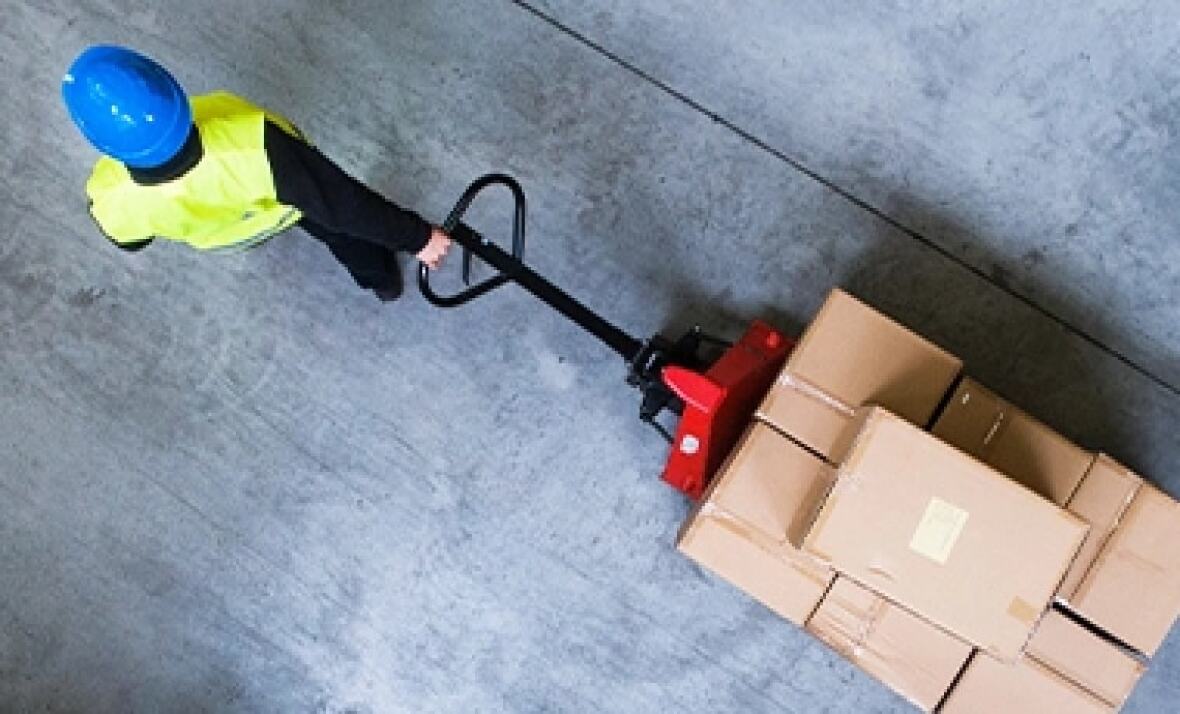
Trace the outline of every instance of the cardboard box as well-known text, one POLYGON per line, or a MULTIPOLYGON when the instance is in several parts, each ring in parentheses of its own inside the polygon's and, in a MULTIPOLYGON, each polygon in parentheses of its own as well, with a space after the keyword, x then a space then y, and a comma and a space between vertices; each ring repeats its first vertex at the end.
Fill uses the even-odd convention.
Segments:
POLYGON ((945 694, 973 651, 969 645, 882 597, 844 577, 838 577, 807 624, 807 630, 862 669, 924 711, 933 711, 945 694))
POLYGON ((677 545, 681 552, 795 624, 802 626, 822 597, 835 573, 796 547, 790 540, 801 541, 802 533, 834 479, 834 470, 809 452, 765 425, 755 424, 749 428, 683 528, 677 545))
POLYGON ((792 352, 780 376, 757 411, 759 417, 834 462, 839 456, 832 453, 832 447, 845 429, 856 408, 866 404, 878 404, 921 426, 927 424, 961 370, 962 361, 837 288, 832 292, 792 352))
POLYGON ((756 528, 776 543, 800 547, 807 530, 835 480, 835 470, 814 455, 766 425, 754 423, 748 429, 713 483, 707 499, 756 528))
POLYGON ((1012 481, 982 463, 883 409, 872 407, 805 542, 803 547, 830 566, 999 658, 1009 660, 1018 656, 1079 548, 1087 528, 1079 519, 1012 481))
POLYGON ((794 554, 779 548, 768 548, 750 528, 731 515, 706 505, 692 519, 689 526, 683 530, 677 545, 682 553, 794 624, 802 626, 822 598, 835 573, 798 552, 794 554))
POLYGON ((1145 668, 1134 655, 1118 645, 1103 638, 1056 610, 1050 610, 1042 619, 1028 645, 1027 654, 1117 709, 1121 707, 1133 689, 1145 668))
POLYGON ((1037 493, 1059 505, 1065 505, 1076 489, 1095 459, 1093 454, 1077 446, 973 380, 963 379, 932 429, 932 433, 986 463, 1037 493))
POLYGON ((1145 655, 1152 656, 1163 642, 1180 610, 1180 504, 1145 482, 1137 490, 1131 502, 1076 590, 1068 599, 1070 609, 1145 655))
POLYGON ((972 658, 959 681, 948 695, 939 711, 943 714, 1109 714, 1116 709, 1095 697, 1031 658, 1023 657, 1012 663, 1000 662, 978 651, 972 658))
POLYGON ((1067 600, 1075 593, 1079 585, 1125 512, 1142 482, 1141 478, 1106 455, 1100 454, 1095 460, 1084 479, 1067 505, 1068 510, 1090 525, 1090 529, 1058 592, 1059 596, 1067 600))

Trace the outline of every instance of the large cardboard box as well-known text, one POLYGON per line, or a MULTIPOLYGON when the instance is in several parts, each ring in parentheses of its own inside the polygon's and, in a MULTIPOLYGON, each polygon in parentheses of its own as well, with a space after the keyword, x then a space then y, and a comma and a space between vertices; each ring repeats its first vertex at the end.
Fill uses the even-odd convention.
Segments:
POLYGON ((971 654, 971 646, 886 599, 844 577, 837 577, 821 603, 807 623, 807 630, 865 671, 924 711, 934 711, 971 654))
POLYGON ((932 433, 986 463, 1058 505, 1065 505, 1095 459, 1093 454, 1077 446, 973 380, 965 378, 960 383, 932 429, 932 433))
POLYGON ((767 426, 755 423, 749 428, 682 529, 677 546, 687 556, 756 599, 786 619, 802 627, 822 597, 834 576, 832 570, 801 551, 790 541, 801 541, 803 531, 834 478, 834 471, 820 459, 767 426))
POLYGON ((926 426, 963 366, 959 359, 837 288, 832 292, 792 352, 780 376, 758 409, 758 417, 833 461, 832 447, 848 424, 856 408, 866 404, 880 405, 919 425, 926 426))
POLYGON ((1050 610, 1042 619, 1028 645, 1027 652, 1032 657, 1116 708, 1120 708, 1130 694, 1144 670, 1144 666, 1134 655, 1118 645, 1107 640, 1056 610, 1050 610))
POLYGON ((939 711, 943 714, 1110 714, 1115 708, 1088 693, 1042 664, 1028 657, 1023 657, 1012 663, 999 662, 982 652, 975 653, 959 681, 948 695, 939 711))
POLYGON ((1076 558, 1059 589, 1059 596, 1067 600, 1073 595, 1130 504, 1142 482, 1141 478, 1104 454, 1099 454, 1091 466, 1084 479, 1068 503, 1067 509, 1090 525, 1090 529, 1076 558))
POLYGON ((1066 600, 1072 610, 1120 640, 1148 656, 1152 656, 1164 641, 1180 610, 1180 504, 1145 482, 1138 489, 1115 528, 1077 588, 1066 600))
POLYGON ((1087 530, 1085 523, 982 463, 885 410, 873 407, 862 414, 863 425, 804 544, 806 550, 841 572, 999 658, 1010 660, 1018 656, 1078 549, 1087 530))

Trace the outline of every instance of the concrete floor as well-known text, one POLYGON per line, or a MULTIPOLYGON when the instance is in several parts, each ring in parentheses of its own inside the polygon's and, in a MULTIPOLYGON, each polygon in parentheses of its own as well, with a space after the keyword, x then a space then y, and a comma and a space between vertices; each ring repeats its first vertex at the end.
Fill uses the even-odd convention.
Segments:
MULTIPOLYGON (((848 287, 966 358, 970 372, 1087 446, 1105 449, 1180 496, 1180 246, 1180 145, 1180 4, 1106 0, 1082 9, 1072 3, 992 3, 987 10, 955 3, 739 2, 478 2, 231 3, 0 1, 0 554, 0 711, 452 712, 499 711, 903 712, 909 707, 807 637, 677 555, 671 544, 687 505, 657 480, 663 446, 633 418, 636 404, 611 353, 511 287, 454 313, 431 309, 417 295, 387 307, 356 291, 323 249, 296 231, 239 257, 207 257, 165 244, 128 256, 106 246, 88 219, 80 191, 93 157, 58 106, 58 77, 75 51, 94 40, 131 43, 171 64, 192 92, 227 87, 289 114, 332 156, 388 194, 438 220, 474 176, 495 169, 517 174, 530 194, 531 263, 637 336, 694 322, 730 335, 757 316, 796 331, 834 283, 848 287)), ((1171 636, 1125 711, 1166 712, 1180 699, 1180 635, 1171 636)), ((477 223, 493 234, 507 214, 501 198, 478 206, 477 223)))

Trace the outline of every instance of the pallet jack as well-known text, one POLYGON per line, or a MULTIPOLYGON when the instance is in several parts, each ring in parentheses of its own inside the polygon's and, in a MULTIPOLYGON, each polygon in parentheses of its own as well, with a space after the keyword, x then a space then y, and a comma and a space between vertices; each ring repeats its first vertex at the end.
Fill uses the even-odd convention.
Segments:
POLYGON ((645 340, 633 338, 524 264, 526 205, 524 190, 513 177, 503 174, 488 174, 471 183, 441 226, 462 248, 461 275, 465 289, 453 295, 440 295, 431 287, 429 268, 420 264, 418 277, 419 289, 426 300, 437 307, 456 308, 512 281, 602 341, 622 358, 627 366, 626 383, 641 392, 639 418, 660 433, 671 446, 662 476, 663 480, 695 501, 700 499, 712 477, 741 436, 763 394, 769 389, 795 342, 765 323, 754 321, 737 342, 733 343, 705 334, 697 325, 675 340, 657 334, 645 340), (497 184, 510 190, 514 200, 511 252, 505 251, 462 221, 473 200, 486 189, 497 184), (497 274, 473 285, 471 278, 474 255, 496 270, 497 274), (658 419, 666 411, 680 418, 673 434, 658 419))

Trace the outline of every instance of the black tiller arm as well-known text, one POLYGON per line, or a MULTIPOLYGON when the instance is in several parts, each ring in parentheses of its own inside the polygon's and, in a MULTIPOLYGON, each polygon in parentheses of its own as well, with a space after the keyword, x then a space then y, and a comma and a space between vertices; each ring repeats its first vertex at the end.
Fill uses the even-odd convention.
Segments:
POLYGON ((430 270, 424 265, 419 266, 418 283, 423 296, 431 303, 439 307, 457 307, 509 282, 516 283, 606 344, 623 358, 629 365, 634 363, 644 349, 644 343, 630 336, 591 310, 523 263, 525 241, 525 198, 523 190, 516 180, 504 174, 488 174, 473 182, 462 195, 441 227, 463 248, 462 275, 466 289, 454 295, 440 296, 430 286, 430 270), (462 218, 476 196, 492 184, 500 184, 512 191, 515 205, 513 217, 512 254, 508 253, 462 222, 462 218), (495 269, 499 273, 471 287, 470 281, 472 253, 495 269))

